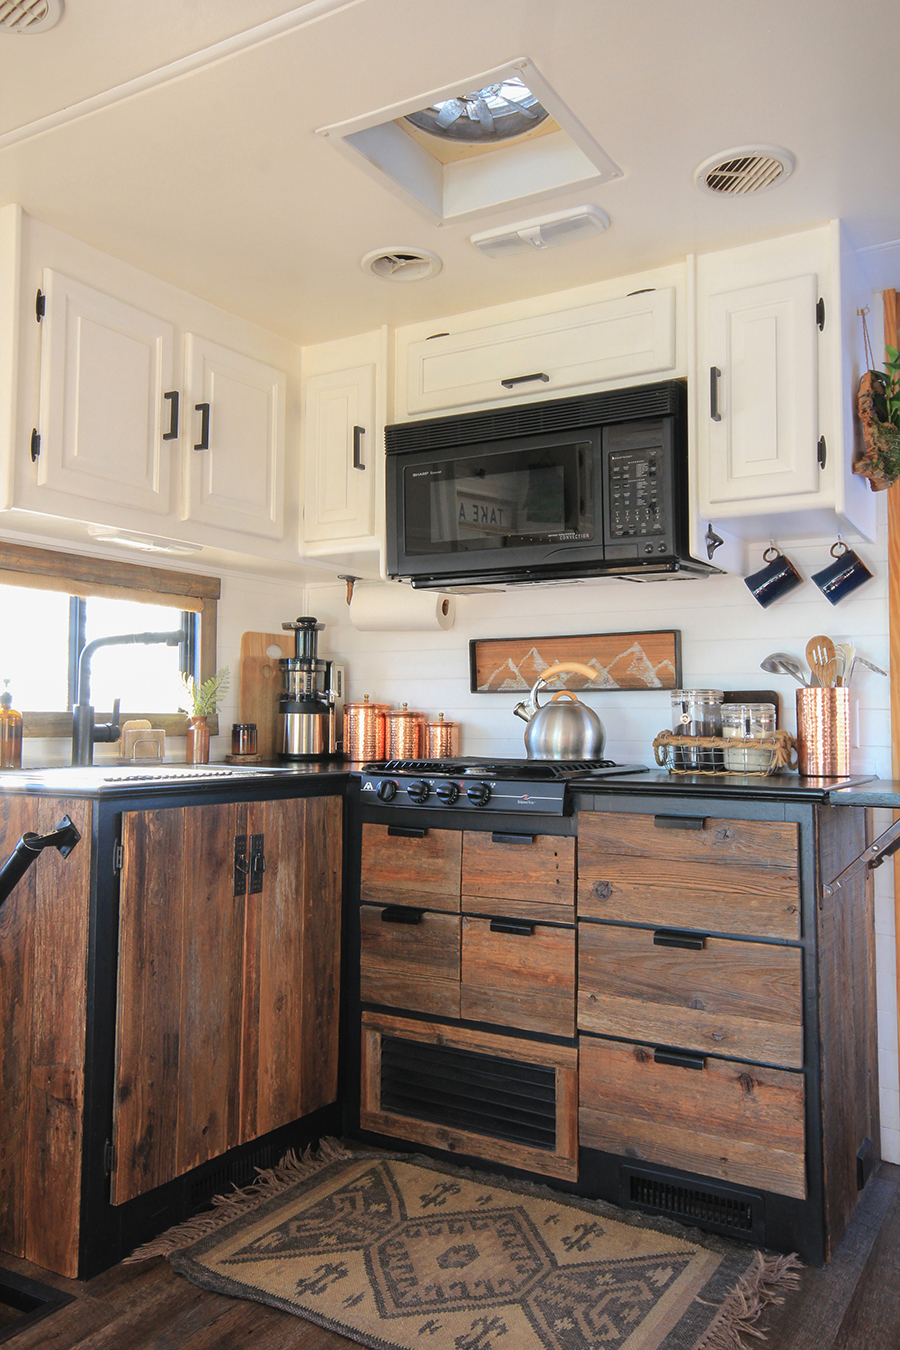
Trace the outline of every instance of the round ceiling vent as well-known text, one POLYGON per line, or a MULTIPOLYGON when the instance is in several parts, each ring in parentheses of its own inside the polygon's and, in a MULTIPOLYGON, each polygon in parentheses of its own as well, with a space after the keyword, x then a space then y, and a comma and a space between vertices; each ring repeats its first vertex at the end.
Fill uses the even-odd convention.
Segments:
POLYGON ((361 260, 361 265, 364 270, 381 279, 396 282, 406 282, 419 281, 437 275, 442 267, 441 259, 436 255, 426 250, 400 247, 392 249, 379 249, 366 254, 361 260))
POLYGON ((0 32, 13 32, 17 34, 36 34, 52 27, 60 21, 63 8, 62 0, 0 0, 0 32))
POLYGON ((762 145, 750 145, 736 148, 713 156, 702 163, 694 172, 694 182, 702 190, 718 195, 744 195, 768 189, 790 176, 795 166, 794 156, 784 148, 762 145))

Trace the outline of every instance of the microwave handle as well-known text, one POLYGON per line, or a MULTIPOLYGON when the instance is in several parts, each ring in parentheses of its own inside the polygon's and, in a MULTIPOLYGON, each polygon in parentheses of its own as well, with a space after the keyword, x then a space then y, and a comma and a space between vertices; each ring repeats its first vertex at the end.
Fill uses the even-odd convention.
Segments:
POLYGON ((511 389, 520 384, 534 381, 549 382, 550 377, 546 373, 538 372, 522 376, 505 378, 501 380, 501 384, 504 388, 511 389))

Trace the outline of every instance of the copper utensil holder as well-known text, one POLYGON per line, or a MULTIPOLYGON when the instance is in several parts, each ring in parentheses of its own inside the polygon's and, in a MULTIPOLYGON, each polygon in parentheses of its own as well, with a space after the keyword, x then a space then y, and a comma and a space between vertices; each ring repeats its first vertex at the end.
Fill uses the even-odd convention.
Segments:
POLYGON ((389 711, 386 715, 386 759, 414 760, 421 758, 424 740, 424 728, 425 718, 423 713, 409 710, 404 703, 401 709, 389 711))
POLYGON ((804 687, 796 691, 798 754, 798 770, 801 775, 816 777, 840 777, 850 774, 850 742, 849 689, 845 687, 804 687))
POLYGON ((344 708, 344 757, 354 762, 381 761, 385 759, 385 716, 387 705, 369 703, 369 696, 365 694, 363 703, 345 703, 344 708))
POLYGON ((426 723, 426 757, 430 760, 440 760, 457 757, 459 753, 459 725, 456 721, 444 721, 444 713, 439 713, 437 721, 430 721, 426 723))

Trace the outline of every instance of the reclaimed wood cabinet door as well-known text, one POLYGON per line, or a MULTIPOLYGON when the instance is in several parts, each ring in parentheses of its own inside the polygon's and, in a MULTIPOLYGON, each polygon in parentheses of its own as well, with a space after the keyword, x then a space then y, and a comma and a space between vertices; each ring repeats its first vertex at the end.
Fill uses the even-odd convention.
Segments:
POLYGON ((155 809, 123 814, 114 1112, 112 1202, 119 1205, 238 1145, 336 1098, 341 846, 341 802, 339 797, 155 809), (254 874, 234 865, 260 836, 265 865, 254 874))

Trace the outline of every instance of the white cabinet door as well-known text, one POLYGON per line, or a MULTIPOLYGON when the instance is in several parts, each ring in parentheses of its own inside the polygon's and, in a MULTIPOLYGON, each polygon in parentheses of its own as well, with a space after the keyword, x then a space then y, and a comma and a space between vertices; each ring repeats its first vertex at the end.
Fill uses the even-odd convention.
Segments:
POLYGON ((184 464, 182 518, 235 532, 271 538, 282 538, 286 379, 285 372, 190 333, 185 336, 184 464))
MULTIPOLYGON (((163 438, 169 431, 171 403, 164 400, 164 393, 172 390, 174 326, 50 269, 43 270, 46 305, 41 334, 40 451, 36 478, 39 485, 72 497, 161 514, 170 512, 170 464, 175 438, 168 445, 163 438)), ((85 507, 77 507, 70 514, 83 515, 85 507)))
POLYGON ((305 383, 305 456, 303 537, 306 541, 349 540, 372 536, 375 531, 375 508, 377 473, 376 458, 380 451, 376 434, 375 411, 376 365, 366 364, 351 369, 310 376, 305 383))
POLYGON ((408 414, 413 414, 482 403, 521 399, 531 394, 615 380, 622 382, 652 373, 667 374, 675 370, 675 289, 668 287, 539 316, 409 343, 408 350, 408 414))
POLYGON ((709 408, 699 414, 709 420, 709 505, 727 508, 751 501, 771 500, 817 493, 819 487, 816 300, 817 276, 810 274, 713 295, 709 301, 709 408))

